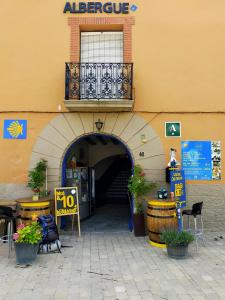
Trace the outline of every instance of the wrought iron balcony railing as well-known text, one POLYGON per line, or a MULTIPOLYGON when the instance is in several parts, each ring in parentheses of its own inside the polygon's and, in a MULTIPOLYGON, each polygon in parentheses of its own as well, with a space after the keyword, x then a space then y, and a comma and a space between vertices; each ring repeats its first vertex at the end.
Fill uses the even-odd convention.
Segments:
POLYGON ((133 70, 133 64, 129 63, 66 63, 65 90, 65 100, 72 100, 87 99, 91 100, 110 99, 132 99, 132 92, 133 70))

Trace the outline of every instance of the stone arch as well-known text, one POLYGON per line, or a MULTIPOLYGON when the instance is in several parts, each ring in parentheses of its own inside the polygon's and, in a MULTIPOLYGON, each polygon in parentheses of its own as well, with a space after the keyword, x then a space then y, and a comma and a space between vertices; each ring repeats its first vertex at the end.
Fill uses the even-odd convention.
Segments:
POLYGON ((61 167, 63 158, 70 145, 83 136, 98 132, 95 127, 95 122, 100 118, 104 123, 103 127, 100 133, 103 134, 111 135, 118 139, 129 149, 135 164, 140 164, 143 168, 148 179, 152 181, 164 182, 165 172, 165 156, 162 143, 155 131, 142 117, 135 113, 61 113, 50 121, 46 127, 42 131, 37 139, 32 151, 29 168, 32 169, 41 158, 48 160, 48 187, 52 190, 57 186, 61 186, 61 167), (141 140, 141 135, 145 135, 145 144, 141 140), (145 152, 144 158, 139 156, 139 152, 145 152))

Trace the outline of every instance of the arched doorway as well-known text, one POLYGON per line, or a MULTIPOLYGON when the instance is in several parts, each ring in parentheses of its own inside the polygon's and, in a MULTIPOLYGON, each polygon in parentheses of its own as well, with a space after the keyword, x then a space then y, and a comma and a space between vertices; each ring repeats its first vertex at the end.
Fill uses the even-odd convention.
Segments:
MULTIPOLYGON (((64 156, 62 166, 62 186, 78 186, 78 190, 80 207, 80 216, 82 223, 82 230, 99 232, 104 231, 121 231, 131 229, 132 205, 129 197, 127 188, 128 180, 132 173, 133 161, 130 151, 124 143, 115 136, 106 134, 92 133, 81 137, 71 144, 64 156)), ((61 223, 66 227, 66 219, 61 223)), ((67 224, 70 222, 67 217, 67 224)))

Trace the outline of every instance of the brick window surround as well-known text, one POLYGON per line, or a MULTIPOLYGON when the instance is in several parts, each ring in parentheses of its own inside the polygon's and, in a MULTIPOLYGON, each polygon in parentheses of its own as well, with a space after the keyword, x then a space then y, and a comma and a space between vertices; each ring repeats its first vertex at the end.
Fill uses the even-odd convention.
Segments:
POLYGON ((80 33, 81 29, 85 31, 90 31, 94 29, 97 30, 99 29, 103 31, 106 30, 112 30, 119 27, 123 31, 124 41, 124 63, 132 63, 132 27, 135 23, 134 17, 68 17, 68 24, 71 28, 70 49, 70 62, 80 62, 80 33))

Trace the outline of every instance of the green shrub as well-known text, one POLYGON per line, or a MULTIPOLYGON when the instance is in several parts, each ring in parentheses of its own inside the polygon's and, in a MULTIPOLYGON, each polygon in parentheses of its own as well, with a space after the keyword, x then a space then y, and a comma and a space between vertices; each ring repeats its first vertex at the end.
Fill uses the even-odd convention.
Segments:
POLYGON ((134 198, 134 207, 135 213, 142 213, 143 211, 143 206, 142 201, 143 201, 141 197, 145 195, 149 192, 156 187, 156 184, 151 182, 148 182, 145 177, 145 174, 142 169, 140 165, 135 165, 134 168, 134 173, 129 179, 128 184, 128 188, 129 192, 133 194, 134 198))
POLYGON ((190 232, 184 231, 179 231, 172 229, 171 229, 163 232, 162 231, 161 237, 161 241, 170 246, 182 246, 187 245, 194 240, 194 236, 190 232))
POLYGON ((44 184, 46 179, 46 175, 47 161, 43 159, 41 159, 33 170, 29 171, 28 178, 28 184, 27 186, 31 188, 33 192, 40 194, 41 192, 41 190, 44 184))

